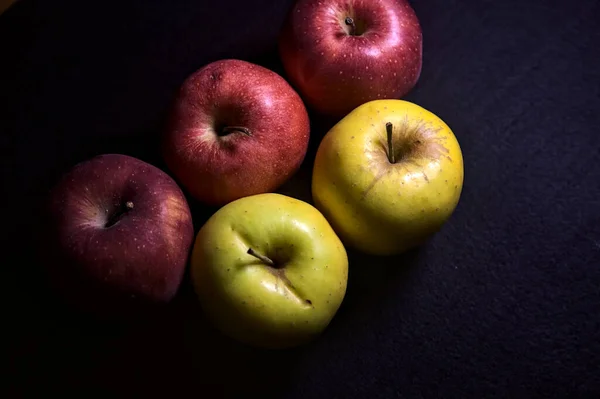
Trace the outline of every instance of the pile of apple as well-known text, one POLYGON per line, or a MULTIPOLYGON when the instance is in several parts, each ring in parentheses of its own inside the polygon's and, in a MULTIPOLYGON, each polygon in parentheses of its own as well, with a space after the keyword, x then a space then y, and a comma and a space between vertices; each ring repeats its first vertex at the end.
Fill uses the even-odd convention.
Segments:
POLYGON ((53 246, 60 261, 52 262, 54 279, 62 294, 83 306, 100 306, 114 311, 128 308, 133 303, 168 303, 176 295, 189 262, 193 286, 205 315, 224 333, 247 344, 276 348, 299 345, 317 337, 333 319, 345 296, 349 264, 345 245, 373 255, 393 255, 419 245, 443 225, 458 204, 463 182, 463 163, 460 147, 450 128, 439 117, 417 105, 400 99, 415 85, 420 75, 422 58, 422 35, 418 19, 406 0, 299 0, 291 10, 280 38, 280 53, 288 80, 265 67, 232 58, 207 64, 187 78, 177 95, 160 149, 172 176, 154 166, 126 155, 104 154, 74 166, 55 186, 50 199, 53 246), (316 112, 339 119, 321 141, 313 164, 312 193, 314 204, 274 192, 296 172, 305 159, 309 140, 309 115, 305 103, 316 112), (219 207, 194 237, 193 221, 184 191, 197 202, 219 207))

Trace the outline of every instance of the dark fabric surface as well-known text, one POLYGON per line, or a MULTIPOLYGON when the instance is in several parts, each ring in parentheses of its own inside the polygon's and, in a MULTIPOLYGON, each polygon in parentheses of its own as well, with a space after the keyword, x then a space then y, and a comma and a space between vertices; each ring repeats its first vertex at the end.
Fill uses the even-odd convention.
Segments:
MULTIPOLYGON (((44 254, 36 250, 40 200, 58 175, 77 162, 100 153, 123 152, 164 168, 156 146, 164 114, 176 88, 189 73, 211 61, 228 57, 246 59, 281 72, 274 42, 291 0, 100 1, 22 0, 0 17, 0 145, 2 149, 4 280, 4 329, 11 391, 15 394, 60 393, 154 396, 238 397, 256 393, 261 397, 312 398, 469 398, 600 397, 600 83, 598 1, 503 1, 413 0, 424 34, 423 72, 416 88, 406 97, 442 117, 459 137, 465 162, 465 183, 461 201, 450 221, 422 247, 403 256, 377 259, 350 251, 350 280, 346 299, 334 321, 319 340, 306 347, 280 352, 266 352, 244 347, 222 337, 203 321, 187 281, 172 306, 152 318, 116 326, 69 313, 56 305, 41 276, 44 254)), ((313 119, 310 153, 301 172, 280 191, 308 200, 311 155, 332 121, 313 119)), ((213 210, 192 202, 196 231, 213 210)))

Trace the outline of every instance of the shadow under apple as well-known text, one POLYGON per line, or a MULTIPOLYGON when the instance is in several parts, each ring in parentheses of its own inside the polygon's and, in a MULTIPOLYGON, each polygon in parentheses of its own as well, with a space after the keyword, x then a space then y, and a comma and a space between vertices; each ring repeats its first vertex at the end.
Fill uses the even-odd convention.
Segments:
POLYGON ((347 249, 349 260, 349 274, 347 294, 343 304, 338 314, 342 318, 346 317, 345 312, 354 312, 360 309, 377 307, 378 302, 384 299, 389 290, 401 290, 407 286, 420 263, 421 256, 424 249, 422 245, 401 254, 389 256, 375 256, 366 254, 353 249, 347 249))
POLYGON ((129 319, 116 319, 102 318, 76 310, 49 296, 44 308, 46 324, 38 324, 39 330, 20 342, 19 356, 13 359, 14 372, 22 378, 12 383, 18 386, 18 394, 86 394, 93 387, 94 393, 120 396, 129 394, 137 396, 182 395, 191 392, 201 392, 206 396, 219 398, 253 393, 274 396, 284 388, 304 347, 281 350, 265 350, 248 346, 232 340, 215 329, 204 316, 191 285, 188 268, 179 292, 173 301, 167 305, 154 307, 129 319))

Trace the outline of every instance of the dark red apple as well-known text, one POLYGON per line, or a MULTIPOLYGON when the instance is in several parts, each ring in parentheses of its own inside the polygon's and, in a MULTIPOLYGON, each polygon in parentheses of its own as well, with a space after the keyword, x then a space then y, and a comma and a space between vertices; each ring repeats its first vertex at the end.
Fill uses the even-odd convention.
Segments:
POLYGON ((290 11, 279 38, 279 52, 288 78, 309 106, 320 113, 339 117, 345 115, 358 106, 370 100, 402 97, 411 90, 419 79, 422 63, 422 32, 417 16, 407 0, 299 0, 290 11))
POLYGON ((296 172, 306 155, 310 132, 308 115, 302 99, 289 84, 278 74, 264 67, 241 60, 227 59, 208 64, 187 78, 175 99, 172 113, 163 144, 163 152, 166 164, 180 184, 196 199, 211 205, 222 205, 244 196, 274 191, 296 172))
POLYGON ((169 302, 175 295, 182 280, 194 234, 190 210, 182 191, 172 178, 160 169, 133 157, 116 154, 99 155, 76 165, 58 181, 50 193, 49 212, 51 249, 54 254, 50 267, 50 275, 63 298, 81 309, 108 312, 130 307, 133 303, 156 304, 169 302))

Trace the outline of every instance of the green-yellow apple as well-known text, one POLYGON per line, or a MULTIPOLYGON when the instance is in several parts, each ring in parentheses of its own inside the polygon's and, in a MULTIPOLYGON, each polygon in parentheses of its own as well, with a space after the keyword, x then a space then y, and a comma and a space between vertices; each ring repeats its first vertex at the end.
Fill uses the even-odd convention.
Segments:
POLYGON ((413 103, 395 99, 387 99, 368 102, 354 109, 334 126, 325 136, 319 146, 314 165, 312 185, 312 193, 315 205, 326 217, 343 242, 364 252, 379 255, 389 255, 402 252, 420 244, 443 225, 457 206, 462 189, 464 175, 462 154, 458 141, 449 126, 433 113, 413 103))
POLYGON ((341 304, 346 292, 348 269, 348 259, 344 246, 322 214, 310 204, 281 194, 265 193, 242 198, 229 203, 217 211, 203 226, 197 235, 191 256, 191 271, 193 283, 202 308, 215 326, 228 336, 250 345, 268 348, 283 348, 299 345, 315 338, 327 327, 341 304))

